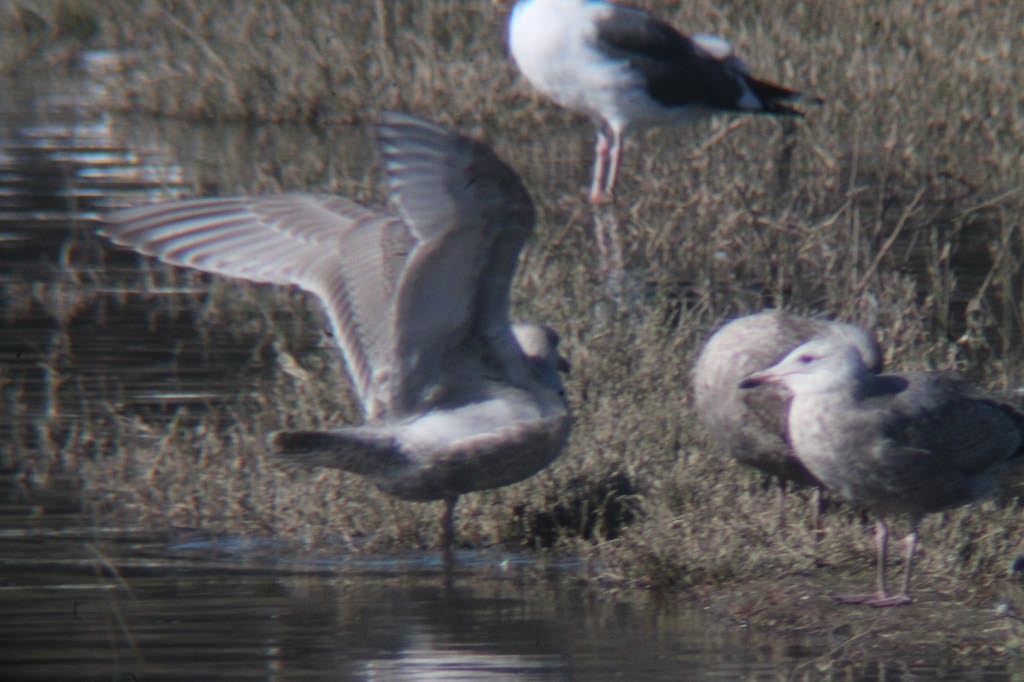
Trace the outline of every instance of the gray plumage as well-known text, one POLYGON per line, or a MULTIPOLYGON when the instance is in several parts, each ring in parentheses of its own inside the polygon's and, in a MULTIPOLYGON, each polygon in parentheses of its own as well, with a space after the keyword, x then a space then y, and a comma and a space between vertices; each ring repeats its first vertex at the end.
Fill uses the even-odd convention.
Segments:
POLYGON ((786 434, 790 396, 783 388, 770 386, 757 391, 744 391, 739 388, 740 381, 753 372, 772 364, 796 347, 817 335, 834 333, 850 340, 859 348, 866 365, 874 371, 881 371, 882 352, 871 334, 854 325, 802 317, 775 310, 769 310, 730 321, 715 332, 705 344, 694 366, 691 381, 696 412, 719 448, 742 464, 754 467, 772 476, 801 485, 818 485, 817 480, 794 454, 786 434))
POLYGON ((114 241, 173 264, 253 281, 297 286, 316 295, 325 307, 368 423, 324 432, 281 432, 272 439, 279 454, 305 465, 335 467, 365 476, 383 490, 408 500, 446 499, 445 548, 451 544, 451 514, 458 494, 510 484, 536 473, 559 455, 567 439, 571 420, 558 371, 567 365, 557 352, 558 334, 545 326, 509 323, 509 294, 521 247, 533 230, 534 206, 518 175, 484 145, 407 114, 384 113, 376 131, 393 211, 373 211, 341 197, 295 194, 278 196, 196 199, 129 209, 109 215, 101 232, 114 241))
POLYGON ((745 388, 767 383, 786 387, 793 395, 788 421, 789 433, 796 454, 812 474, 839 496, 878 515, 876 535, 879 562, 876 593, 841 598, 845 601, 865 602, 879 607, 909 603, 909 581, 919 522, 925 514, 970 503, 988 495, 1012 458, 1020 455, 1024 444, 1024 416, 1013 407, 993 399, 953 374, 934 372, 874 375, 866 368, 857 349, 846 340, 833 336, 811 339, 770 368, 752 374, 742 384, 745 388), (884 559, 888 534, 886 517, 905 514, 910 520, 903 591, 890 596, 884 583, 884 559))

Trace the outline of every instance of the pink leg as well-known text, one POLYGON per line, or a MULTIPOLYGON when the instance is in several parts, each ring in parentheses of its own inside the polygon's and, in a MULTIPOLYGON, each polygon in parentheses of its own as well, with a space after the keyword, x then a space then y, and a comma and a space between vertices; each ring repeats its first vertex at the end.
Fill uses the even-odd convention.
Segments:
POLYGON ((916 551, 916 547, 918 543, 918 526, 919 520, 913 519, 911 525, 911 529, 904 540, 905 544, 905 557, 906 565, 902 590, 903 594, 909 598, 909 586, 911 575, 913 558, 916 551))
POLYGON ((911 530, 904 539, 905 549, 905 560, 904 577, 901 592, 897 594, 867 602, 872 606, 879 607, 898 606, 910 604, 912 600, 909 595, 909 586, 912 569, 912 564, 918 540, 918 519, 913 519, 911 523, 911 530))
MULTIPOLYGON (((836 600, 846 604, 867 604, 871 606, 900 606, 910 603, 910 598, 906 596, 905 582, 903 593, 891 596, 886 589, 886 558, 889 548, 889 528, 884 519, 880 518, 874 524, 874 548, 878 561, 874 578, 874 594, 848 594, 836 595, 836 600)), ((905 580, 909 581, 909 573, 905 580)))
POLYGON ((608 138, 599 123, 595 148, 595 159, 592 174, 592 183, 588 197, 591 203, 604 203, 608 200, 604 195, 603 188, 605 181, 605 174, 608 163, 609 142, 608 138))
POLYGON ((887 594, 885 580, 885 576, 888 542, 888 529, 887 525, 883 519, 879 518, 876 522, 875 540, 876 546, 876 557, 877 561, 876 570, 876 592, 879 597, 885 598, 887 594))
POLYGON ((621 132, 613 129, 608 171, 603 190, 605 201, 611 202, 616 181, 621 157, 623 142, 623 136, 621 132))
POLYGON ((917 527, 917 520, 912 521, 912 529, 906 540, 906 572, 904 578, 903 590, 898 594, 889 596, 885 583, 885 571, 888 541, 888 528, 884 520, 880 518, 876 522, 875 540, 877 561, 876 572, 876 592, 872 594, 837 595, 836 599, 843 603, 858 603, 878 607, 899 606, 909 604, 911 600, 907 593, 910 575, 912 557, 916 547, 917 527))

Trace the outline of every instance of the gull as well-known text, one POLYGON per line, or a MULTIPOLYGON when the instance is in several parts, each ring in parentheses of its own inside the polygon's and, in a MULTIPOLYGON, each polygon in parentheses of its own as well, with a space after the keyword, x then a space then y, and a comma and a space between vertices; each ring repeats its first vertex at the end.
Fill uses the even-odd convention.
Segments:
MULTIPOLYGON (((695 411, 720 449, 742 464, 756 468, 780 480, 780 516, 787 482, 820 488, 820 482, 807 469, 793 451, 788 439, 786 426, 790 400, 789 394, 783 388, 767 387, 757 391, 744 391, 739 388, 739 382, 751 373, 772 364, 798 346, 819 335, 834 334, 856 345, 866 367, 875 374, 882 369, 882 352, 872 334, 855 325, 798 316, 779 310, 767 310, 732 320, 717 330, 704 345, 693 368, 691 379, 695 411)), ((819 504, 814 504, 815 515, 819 504)))
POLYGON ((365 424, 322 431, 282 431, 271 436, 278 455, 306 466, 336 468, 364 476, 382 491, 406 500, 445 500, 441 540, 448 564, 454 540, 453 512, 460 494, 513 484, 542 470, 564 450, 572 421, 559 373, 569 367, 558 351, 559 336, 547 325, 510 323, 510 289, 522 246, 534 228, 534 205, 518 175, 483 144, 413 116, 386 111, 375 129, 392 209, 377 212, 338 196, 304 194, 183 200, 122 210, 109 215, 100 232, 115 242, 169 263, 251 281, 296 286, 316 296, 325 308, 365 417, 365 424))
POLYGON ((920 521, 926 514, 971 503, 990 494, 996 481, 1024 447, 1024 416, 1013 407, 993 399, 952 373, 934 372, 877 375, 870 373, 855 345, 837 336, 822 336, 801 345, 772 367, 751 374, 740 386, 747 388, 766 383, 785 386, 793 395, 788 422, 793 449, 810 472, 836 494, 876 515, 876 588, 874 593, 838 596, 839 601, 883 607, 910 604, 909 586, 920 521), (909 516, 910 530, 905 540, 905 563, 902 590, 890 595, 885 582, 885 565, 889 531, 886 519, 894 515, 909 516))
POLYGON ((517 0, 508 24, 508 41, 512 57, 527 81, 544 95, 564 107, 590 116, 596 124, 597 134, 589 200, 594 203, 608 203, 612 197, 627 131, 694 121, 720 111, 802 116, 801 112, 783 103, 803 97, 800 92, 754 77, 726 40, 710 35, 687 36, 642 9, 600 0, 517 0))

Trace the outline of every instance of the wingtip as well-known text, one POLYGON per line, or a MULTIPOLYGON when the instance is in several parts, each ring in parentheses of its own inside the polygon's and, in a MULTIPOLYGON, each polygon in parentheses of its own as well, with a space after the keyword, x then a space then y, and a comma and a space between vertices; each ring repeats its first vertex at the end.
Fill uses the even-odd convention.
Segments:
POLYGON ((300 458, 305 455, 322 450, 331 443, 329 432, 313 431, 279 431, 270 434, 267 438, 268 445, 273 453, 277 456, 285 458, 300 458))
POLYGON ((788 116, 802 118, 806 118, 807 112, 789 103, 797 102, 801 105, 809 105, 820 106, 824 104, 825 100, 821 97, 805 95, 794 91, 792 94, 782 98, 770 99, 762 100, 762 110, 753 112, 764 114, 779 116, 788 116))
POLYGON ((145 204, 147 205, 118 208, 100 215, 96 232, 100 235, 118 244, 129 245, 124 239, 124 232, 130 230, 140 216, 152 211, 154 206, 158 206, 161 204, 145 204))
MULTIPOLYGON (((825 98, 816 95, 797 92, 788 100, 791 101, 798 102, 803 105, 820 106, 825 105, 825 98)), ((802 115, 803 115, 803 112, 798 112, 802 115)))
POLYGON ((413 126, 427 122, 408 113, 395 110, 384 110, 381 111, 376 124, 378 134, 390 135, 398 128, 404 126, 413 126))
POLYGON ((115 244, 121 246, 136 249, 135 244, 125 237, 125 233, 130 231, 139 215, 156 205, 148 203, 148 205, 125 207, 111 210, 100 215, 95 230, 97 234, 115 244))
POLYGON ((820 96, 805 93, 764 80, 748 77, 746 82, 762 105, 762 113, 803 117, 806 113, 790 104, 798 102, 803 105, 811 105, 820 106, 826 101, 820 96))
POLYGON ((422 162, 434 164, 438 163, 438 154, 451 148, 461 139, 460 135, 432 121, 407 113, 389 110, 381 111, 376 128, 375 138, 377 147, 383 159, 385 180, 391 186, 396 177, 409 163, 422 162))
POLYGON ((380 113, 376 127, 376 134, 378 142, 384 145, 394 145, 396 140, 411 137, 431 138, 444 137, 449 137, 454 134, 446 128, 432 121, 408 113, 392 110, 385 110, 380 113))

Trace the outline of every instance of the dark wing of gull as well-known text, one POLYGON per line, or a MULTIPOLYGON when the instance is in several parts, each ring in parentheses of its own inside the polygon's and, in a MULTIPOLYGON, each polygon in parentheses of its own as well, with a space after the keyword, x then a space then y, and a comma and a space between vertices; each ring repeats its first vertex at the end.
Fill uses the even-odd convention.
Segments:
POLYGON ((930 465, 967 477, 981 474, 1009 457, 1008 453, 1019 452, 1024 445, 1024 417, 1014 408, 991 398, 956 375, 945 373, 909 373, 901 375, 880 375, 865 383, 863 406, 880 410, 884 416, 883 432, 893 445, 916 451, 927 451, 933 459, 930 465))
POLYGON ((841 420, 833 428, 843 430, 846 445, 841 458, 844 476, 854 488, 853 499, 882 514, 896 512, 920 515, 963 504, 988 495, 995 480, 1005 464, 1024 447, 1024 417, 1012 406, 998 402, 951 373, 908 373, 865 377, 858 386, 856 407, 840 414, 841 420))
POLYGON ((318 296, 325 306, 357 392, 369 416, 376 414, 387 401, 385 380, 393 323, 392 294, 414 243, 406 226, 396 219, 382 215, 340 197, 295 194, 270 197, 240 197, 185 200, 121 210, 107 216, 101 232, 115 242, 176 265, 257 282, 296 285, 318 296))
POLYGON ((422 408, 433 382, 445 373, 460 374, 468 363, 488 360, 506 374, 523 361, 509 324, 509 294, 521 247, 533 229, 534 215, 531 199, 517 174, 483 144, 405 114, 385 112, 377 132, 393 206, 420 241, 400 282, 396 307, 396 356, 400 365, 401 386, 397 388, 398 403, 408 410, 422 408))
POLYGON ((743 62, 731 54, 715 54, 729 45, 723 41, 707 36, 696 39, 690 38, 642 9, 601 3, 595 22, 597 45, 611 56, 627 60, 633 69, 642 74, 651 97, 666 106, 696 105, 722 109, 741 109, 766 113, 800 115, 799 111, 783 105, 777 101, 796 98, 800 95, 795 91, 750 77, 743 62), (744 105, 744 96, 749 90, 755 94, 762 108, 752 103, 744 105), (716 50, 706 49, 713 44, 716 50))

